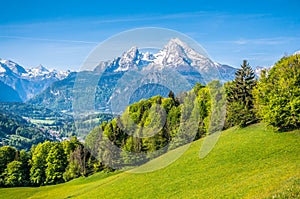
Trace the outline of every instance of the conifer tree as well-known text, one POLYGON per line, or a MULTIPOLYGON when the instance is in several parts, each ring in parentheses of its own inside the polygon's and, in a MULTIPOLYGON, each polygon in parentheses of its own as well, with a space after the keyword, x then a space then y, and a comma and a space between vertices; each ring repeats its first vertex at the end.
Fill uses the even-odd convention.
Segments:
POLYGON ((255 76, 254 72, 251 67, 245 59, 241 67, 241 68, 236 71, 234 81, 230 82, 226 84, 227 96, 227 110, 226 127, 230 127, 235 125, 246 126, 256 121, 255 113, 254 108, 254 101, 252 91, 256 84, 255 76))

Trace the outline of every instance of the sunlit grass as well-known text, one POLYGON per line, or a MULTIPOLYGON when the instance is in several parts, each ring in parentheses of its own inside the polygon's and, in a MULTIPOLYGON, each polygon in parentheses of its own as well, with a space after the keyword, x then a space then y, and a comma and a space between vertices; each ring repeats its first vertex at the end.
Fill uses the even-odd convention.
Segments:
POLYGON ((51 120, 47 119, 43 120, 41 119, 31 119, 30 122, 34 124, 42 124, 51 125, 55 123, 55 120, 51 120))

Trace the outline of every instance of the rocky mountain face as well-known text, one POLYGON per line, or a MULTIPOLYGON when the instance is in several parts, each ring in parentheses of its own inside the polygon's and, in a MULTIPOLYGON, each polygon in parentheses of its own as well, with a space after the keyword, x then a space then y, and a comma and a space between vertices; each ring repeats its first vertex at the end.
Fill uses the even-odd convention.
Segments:
MULTIPOLYGON (((85 71, 71 74, 66 78, 54 83, 44 91, 30 100, 29 102, 35 104, 44 105, 57 111, 71 111, 72 107, 72 102, 74 98, 74 84, 78 75, 83 81, 88 82, 95 78, 98 80, 98 83, 94 89, 87 83, 84 90, 95 90, 95 108, 100 111, 106 111, 111 105, 111 99, 114 92, 119 91, 116 89, 123 81, 130 82, 130 77, 124 76, 130 72, 135 71, 162 71, 167 69, 175 71, 187 80, 191 87, 197 82, 205 84, 213 80, 219 80, 222 82, 233 80, 236 69, 230 66, 219 64, 199 53, 185 43, 175 37, 169 41, 161 50, 155 53, 147 52, 143 52, 137 47, 133 47, 119 57, 110 61, 100 62, 93 71, 85 71), (101 71, 101 78, 97 79, 101 71)), ((141 93, 148 97, 159 94, 164 96, 168 93, 167 88, 158 86, 155 82, 149 82, 149 86, 143 86, 147 91, 140 89, 140 93, 134 92, 135 99, 130 98, 130 102, 134 102, 144 97, 141 93), (160 91, 158 94, 156 87, 160 91), (151 83, 154 87, 150 88, 151 83)), ((127 90, 126 85, 123 89, 127 90)))
MULTIPOLYGON (((50 71, 41 65, 35 68, 26 69, 18 64, 10 60, 0 59, 0 81, 15 90, 22 101, 26 101, 31 98, 40 93, 52 84, 52 83, 63 79, 69 75, 70 71, 62 72, 54 70, 50 71)), ((15 101, 17 100, 12 100, 15 101)))

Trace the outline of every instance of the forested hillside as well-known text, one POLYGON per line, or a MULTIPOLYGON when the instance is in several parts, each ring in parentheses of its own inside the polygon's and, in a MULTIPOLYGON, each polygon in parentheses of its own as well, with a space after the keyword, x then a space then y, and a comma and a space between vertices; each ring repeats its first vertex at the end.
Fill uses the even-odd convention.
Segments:
POLYGON ((18 116, 5 114, 0 113, 0 146, 3 146, 8 145, 14 147, 15 147, 20 150, 22 149, 29 150, 32 146, 45 141, 48 140, 55 140, 49 133, 42 130, 36 127, 36 126, 29 122, 18 116))

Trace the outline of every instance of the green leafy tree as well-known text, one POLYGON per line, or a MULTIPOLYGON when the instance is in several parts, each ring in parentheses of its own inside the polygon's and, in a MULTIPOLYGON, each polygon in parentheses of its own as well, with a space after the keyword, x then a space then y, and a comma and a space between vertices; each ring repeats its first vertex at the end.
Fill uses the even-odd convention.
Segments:
POLYGON ((261 75, 260 80, 254 91, 255 101, 255 106, 258 111, 258 116, 265 122, 281 130, 295 129, 300 127, 300 63, 300 59, 299 55, 294 55, 289 57, 284 57, 275 64, 273 68, 270 69, 270 71, 264 71, 261 75))
POLYGON ((31 165, 30 172, 30 180, 32 184, 37 185, 43 185, 46 180, 46 176, 45 171, 47 167, 47 163, 46 159, 48 156, 49 151, 51 148, 53 143, 46 141, 46 142, 38 144, 36 147, 32 147, 31 151, 32 155, 30 162, 30 167, 31 165))
POLYGON ((46 168, 45 172, 46 176, 45 183, 48 184, 52 184, 59 183, 63 182, 63 174, 66 168, 67 164, 67 158, 64 151, 62 144, 57 142, 53 144, 47 156, 46 161, 46 168))
POLYGON ((8 163, 13 162, 11 161, 15 160, 17 154, 17 150, 14 148, 10 146, 4 146, 0 148, 0 173, 4 173, 3 172, 5 169, 8 163))
POLYGON ((4 146, 0 148, 0 184, 2 187, 5 183, 4 182, 4 171, 8 164, 14 160, 15 160, 17 154, 17 150, 15 148, 8 146, 4 146))
POLYGON ((226 84, 227 102, 227 108, 226 127, 236 126, 234 125, 246 126, 253 123, 257 121, 256 116, 255 118, 254 100, 252 92, 256 84, 255 76, 254 72, 251 67, 245 59, 241 67, 241 68, 236 71, 235 76, 235 80, 226 84))
POLYGON ((17 186, 21 186, 26 181, 25 176, 24 170, 23 170, 22 166, 22 162, 14 160, 15 161, 11 161, 13 162, 8 163, 6 170, 5 168, 4 177, 5 175, 4 180, 6 186, 12 186, 10 187, 17 186))
POLYGON ((31 158, 31 157, 30 153, 25 151, 26 150, 22 150, 19 152, 19 156, 18 161, 20 161, 22 163, 21 168, 22 175, 23 179, 22 184, 24 186, 26 186, 30 184, 30 167, 29 162, 31 158))
POLYGON ((63 175, 64 180, 67 181, 76 178, 80 176, 85 176, 87 172, 86 169, 87 165, 86 163, 87 155, 87 151, 82 145, 78 145, 76 149, 73 151, 71 153, 69 159, 70 157, 69 163, 64 174, 63 175))
POLYGON ((208 87, 204 87, 201 85, 195 85, 198 86, 194 88, 194 90, 197 89, 197 102, 199 105, 199 116, 200 114, 199 121, 199 125, 197 133, 195 139, 198 139, 202 137, 207 133, 209 120, 211 105, 211 97, 210 90, 208 87))
POLYGON ((78 141, 77 137, 73 136, 70 140, 66 140, 62 142, 62 144, 67 160, 71 159, 70 158, 70 154, 81 144, 79 140, 78 141))

